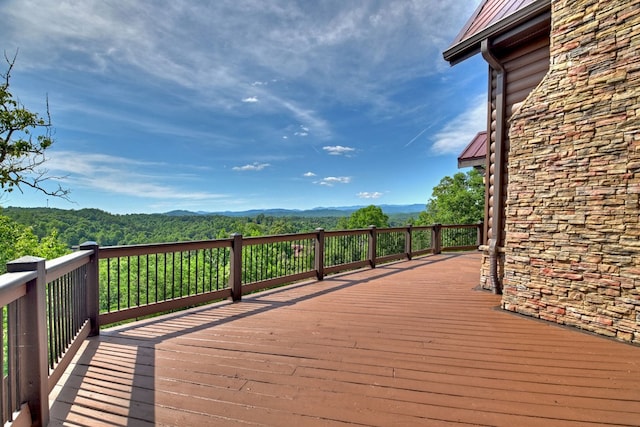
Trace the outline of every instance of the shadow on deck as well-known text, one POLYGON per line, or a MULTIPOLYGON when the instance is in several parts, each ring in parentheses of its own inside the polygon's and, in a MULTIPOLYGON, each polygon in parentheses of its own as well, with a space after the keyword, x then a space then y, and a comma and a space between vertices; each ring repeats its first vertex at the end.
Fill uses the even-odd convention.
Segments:
POLYGON ((473 289, 478 281, 480 257, 476 252, 433 256, 330 277, 323 281, 295 285, 245 297, 239 304, 225 302, 103 331, 101 336, 89 340, 52 394, 51 425, 114 426, 176 425, 363 426, 467 425, 530 426, 640 425, 640 348, 497 310, 500 297, 473 289))

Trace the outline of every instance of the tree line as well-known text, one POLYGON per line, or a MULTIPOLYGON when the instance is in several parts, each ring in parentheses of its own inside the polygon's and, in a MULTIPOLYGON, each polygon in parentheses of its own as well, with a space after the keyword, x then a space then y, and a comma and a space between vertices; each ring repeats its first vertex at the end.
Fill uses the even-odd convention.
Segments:
POLYGON ((189 215, 179 216, 160 214, 138 214, 116 215, 97 209, 68 210, 49 208, 24 208, 16 207, 0 208, 0 272, 4 271, 5 263, 26 254, 44 257, 50 259, 68 253, 71 248, 87 241, 94 241, 103 246, 205 240, 227 238, 235 232, 247 237, 311 232, 319 227, 328 230, 364 228, 374 225, 380 228, 407 225, 428 225, 436 223, 451 224, 461 224, 476 223, 483 219, 484 187, 481 174, 474 170, 464 173, 460 172, 451 177, 445 177, 434 189, 424 211, 416 217, 400 214, 386 215, 379 206, 372 205, 358 210, 345 217, 280 217, 261 214, 251 217, 235 217, 220 215, 189 215))

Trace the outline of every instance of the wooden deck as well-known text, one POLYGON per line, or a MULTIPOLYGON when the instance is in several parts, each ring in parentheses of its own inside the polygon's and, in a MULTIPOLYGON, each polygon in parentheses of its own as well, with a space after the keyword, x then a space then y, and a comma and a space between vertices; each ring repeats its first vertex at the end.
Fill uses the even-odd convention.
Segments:
POLYGON ((500 297, 474 289, 478 281, 480 257, 477 253, 433 256, 338 276, 319 282, 296 285, 246 297, 238 304, 226 302, 104 331, 98 339, 91 339, 52 394, 51 425, 116 426, 173 425, 257 426, 429 426, 434 425, 539 426, 640 425, 640 348, 497 310, 500 297))

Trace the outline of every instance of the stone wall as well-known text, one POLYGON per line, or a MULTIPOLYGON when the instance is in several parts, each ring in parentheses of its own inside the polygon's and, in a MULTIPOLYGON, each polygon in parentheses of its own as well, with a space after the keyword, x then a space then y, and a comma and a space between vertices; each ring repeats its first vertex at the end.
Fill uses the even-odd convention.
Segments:
POLYGON ((551 66, 548 74, 512 118, 510 133, 511 146, 509 166, 510 181, 507 194, 505 271, 502 306, 506 309, 563 324, 571 325, 629 342, 640 343, 640 0, 553 0, 552 5, 551 66))

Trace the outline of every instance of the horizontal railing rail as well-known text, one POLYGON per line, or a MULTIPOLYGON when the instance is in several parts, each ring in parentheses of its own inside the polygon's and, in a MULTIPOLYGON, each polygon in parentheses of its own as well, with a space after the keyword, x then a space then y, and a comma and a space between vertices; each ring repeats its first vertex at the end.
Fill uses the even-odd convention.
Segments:
POLYGON ((320 229, 307 233, 242 238, 238 233, 227 239, 108 247, 100 247, 92 242, 85 243, 74 253, 49 261, 32 257, 25 257, 7 264, 7 273, 0 276, 0 338, 3 350, 0 359, 3 380, 0 384, 0 411, 4 423, 16 425, 46 425, 49 419, 48 396, 86 337, 98 334, 101 326, 228 298, 238 302, 245 294, 263 289, 313 278, 321 280, 327 275, 413 257, 445 251, 475 249, 482 243, 482 224, 466 225, 437 225, 331 231, 320 229))

